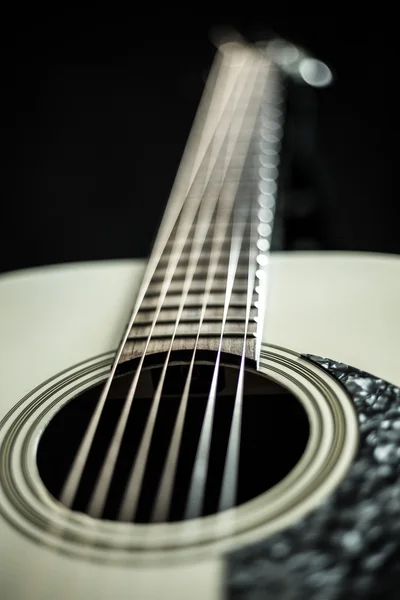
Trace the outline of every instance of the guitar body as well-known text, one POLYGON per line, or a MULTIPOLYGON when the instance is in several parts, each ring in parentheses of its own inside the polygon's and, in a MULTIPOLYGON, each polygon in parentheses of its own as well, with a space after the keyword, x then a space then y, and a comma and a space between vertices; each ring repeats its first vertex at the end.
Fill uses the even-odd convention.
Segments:
MULTIPOLYGON (((271 255, 269 292, 264 327, 262 368, 272 368, 275 363, 296 373, 310 372, 310 379, 347 397, 343 410, 352 433, 345 472, 330 479, 327 487, 315 491, 282 521, 269 528, 258 522, 248 526, 227 541, 223 537, 207 540, 214 523, 211 516, 203 519, 206 532, 198 545, 180 541, 178 550, 172 545, 179 523, 155 525, 162 541, 158 545, 147 531, 154 526, 104 522, 101 529, 89 515, 78 515, 75 523, 61 524, 68 512, 46 490, 35 465, 38 442, 46 424, 76 389, 91 385, 92 378, 102 380, 110 366, 141 283, 145 264, 138 260, 47 267, 3 275, 0 284, 0 583, 1 597, 8 600, 119 599, 216 600, 220 598, 324 598, 367 597, 384 577, 387 597, 395 597, 396 559, 399 555, 400 507, 400 406, 398 344, 400 337, 400 260, 392 256, 344 253, 278 253, 271 255), (85 543, 82 531, 92 531, 85 543)), ((243 506, 242 523, 264 509, 256 500, 243 506)), ((279 424, 284 435, 286 423, 279 424)), ((264 467, 261 459, 255 470, 264 467)))

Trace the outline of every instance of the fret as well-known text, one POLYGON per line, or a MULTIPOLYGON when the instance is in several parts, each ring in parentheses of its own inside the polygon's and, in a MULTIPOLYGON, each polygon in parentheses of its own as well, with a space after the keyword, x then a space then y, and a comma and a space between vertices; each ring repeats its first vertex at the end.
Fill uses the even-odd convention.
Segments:
MULTIPOLYGON (((226 275, 225 278, 214 279, 213 284, 211 289, 211 293, 224 293, 226 288, 226 275)), ((190 293, 201 293, 205 291, 205 287, 206 279, 194 279, 191 284, 190 289, 190 293)), ((168 295, 182 295, 182 282, 173 278, 168 290, 168 295)), ((158 296, 162 287, 162 281, 151 282, 147 292, 147 297, 158 296)), ((234 290, 242 292, 247 292, 248 281, 247 283, 247 277, 235 281, 234 290)))
POLYGON ((260 162, 263 166, 262 165, 259 169, 259 174, 261 179, 263 180, 267 180, 276 179, 278 172, 276 165, 271 162, 270 162, 263 157, 263 161, 262 163, 260 158, 260 162))
MULTIPOLYGON (((255 184, 259 175, 260 175, 259 168, 256 161, 253 161, 257 164, 246 167, 245 171, 243 171, 238 168, 234 168, 224 177, 224 169, 214 169, 213 173, 220 181, 215 184, 215 188, 210 184, 211 187, 207 189, 211 191, 216 188, 219 191, 221 184, 220 182, 223 176, 225 182, 253 185, 255 184)), ((273 141, 279 138, 273 129, 265 128, 265 132, 262 128, 260 136, 263 139, 267 141, 273 141)), ((248 158, 257 158, 259 153, 254 151, 248 154, 248 158)))
MULTIPOLYGON (((231 236, 223 238, 214 238, 211 233, 204 242, 202 247, 202 251, 211 249, 213 244, 216 242, 221 243, 223 247, 227 246, 229 248, 232 242, 234 243, 242 239, 243 245, 246 247, 251 241, 251 236, 245 236, 242 238, 231 236)), ((192 236, 188 236, 185 240, 185 244, 190 247, 192 244, 194 239, 192 236)), ((173 246, 175 240, 170 240, 166 245, 165 249, 170 250, 173 246)), ((182 239, 178 241, 183 241, 182 239)))
MULTIPOLYGON (((201 311, 201 307, 189 307, 183 309, 181 321, 186 323, 199 322, 201 311)), ((221 322, 223 311, 223 306, 208 306, 206 309, 204 321, 209 322, 214 321, 221 322)), ((245 307, 234 307, 230 306, 227 318, 227 322, 232 321, 243 322, 245 317, 245 307)), ((176 309, 162 308, 157 322, 167 324, 175 323, 176 317, 176 309)), ((135 323, 149 325, 152 321, 153 310, 145 310, 138 313, 135 323)), ((250 319, 254 320, 257 313, 256 307, 252 307, 250 315, 250 319)))
MULTIPOLYGON (((194 225, 189 221, 185 223, 186 227, 185 237, 178 239, 172 234, 169 241, 176 242, 176 240, 181 241, 183 240, 186 245, 189 239, 193 239, 193 235, 195 232, 196 226, 196 222, 194 225)), ((212 240, 213 236, 213 230, 216 226, 222 224, 215 221, 211 221, 208 225, 207 238, 212 240)), ((231 217, 229 210, 224 211, 220 210, 219 213, 219 220, 223 222, 229 221, 231 217), (227 215, 224 218, 224 212, 227 215)), ((260 182, 257 182, 252 191, 256 194, 255 198, 259 193, 259 188, 260 182)), ((224 239, 230 239, 231 235, 230 231, 224 239)), ((246 213, 246 206, 243 206, 241 210, 246 213)), ((247 219, 245 218, 242 224, 247 225, 247 219)), ((231 222, 228 228, 229 231, 232 225, 231 222)), ((240 188, 237 193, 239 196, 240 188)))
MULTIPOLYGON (((246 306, 247 292, 234 292, 231 296, 230 306, 244 307, 246 306)), ((201 307, 204 299, 204 294, 195 294, 189 293, 185 305, 188 307, 201 307)), ((224 306, 225 298, 225 292, 221 293, 215 293, 210 295, 208 304, 211 306, 224 306)), ((157 306, 158 296, 150 297, 146 295, 141 306, 141 310, 153 309, 157 306)), ((163 305, 169 308, 174 308, 177 310, 179 306, 180 298, 173 295, 167 295, 164 301, 163 305)))
MULTIPOLYGON (((199 265, 196 269, 193 281, 201 281, 205 283, 209 270, 208 265, 199 265)), ((184 266, 179 266, 174 270, 173 281, 184 281, 188 269, 184 266)), ((214 279, 219 282, 226 281, 227 273, 226 265, 220 265, 219 263, 214 279)), ((236 274, 236 280, 245 279, 247 282, 248 274, 248 265, 239 265, 236 274)), ((156 271, 152 279, 152 283, 163 282, 165 275, 165 270, 160 267, 156 271)))
MULTIPOLYGON (((146 340, 137 340, 133 338, 126 341, 121 358, 120 364, 141 356, 144 350, 146 344, 146 340)), ((223 337, 222 348, 222 352, 226 352, 234 355, 241 356, 243 351, 243 337, 233 335, 231 336, 223 337)), ((219 336, 215 337, 211 336, 204 336, 199 338, 198 350, 203 350, 215 352, 219 343, 219 336)), ((160 353, 164 353, 168 352, 171 345, 171 338, 159 338, 152 341, 152 352, 160 353)), ((193 337, 176 338, 172 344, 172 350, 181 350, 184 348, 192 352, 194 339, 193 337)), ((247 337, 245 344, 245 353, 248 358, 255 358, 255 352, 256 338, 253 334, 247 337)))
MULTIPOLYGON (((180 321, 176 333, 176 337, 195 337, 199 329, 199 322, 184 322, 180 321)), ((216 321, 214 322, 204 322, 201 327, 200 332, 200 336, 217 337, 221 334, 221 322, 216 321)), ((153 332, 152 337, 157 338, 167 338, 172 336, 175 328, 175 322, 167 324, 158 322, 153 332)), ((230 321, 226 323, 224 330, 224 335, 231 336, 243 337, 244 333, 244 322, 230 321)), ((130 332, 128 339, 143 340, 147 338, 151 329, 150 325, 144 326, 140 324, 134 324, 130 332)), ((249 327, 248 331, 249 335, 253 334, 256 329, 256 324, 254 321, 249 323, 249 327)))
MULTIPOLYGON (((210 261, 214 260, 214 255, 210 253, 202 253, 198 261, 198 265, 201 266, 208 265, 210 261)), ((222 265, 229 265, 230 251, 224 251, 220 253, 218 263, 222 265)), ((179 261, 178 266, 187 266, 189 262, 190 252, 185 252, 181 254, 179 261)), ((245 248, 245 251, 240 253, 240 261, 247 264, 249 260, 249 253, 245 248)), ((167 266, 169 259, 169 255, 163 255, 160 259, 159 263, 160 267, 162 265, 167 266)))

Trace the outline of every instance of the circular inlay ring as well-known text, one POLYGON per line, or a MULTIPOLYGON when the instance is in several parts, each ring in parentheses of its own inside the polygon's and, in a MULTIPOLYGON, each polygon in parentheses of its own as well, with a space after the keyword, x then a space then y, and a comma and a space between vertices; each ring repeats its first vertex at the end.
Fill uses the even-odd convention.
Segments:
POLYGON ((246 503, 227 511, 187 522, 154 524, 137 524, 93 519, 85 514, 71 511, 52 497, 45 487, 39 475, 36 463, 37 445, 44 428, 65 403, 84 390, 99 383, 107 377, 113 354, 104 355, 80 364, 44 383, 19 402, 0 424, 0 511, 8 521, 26 535, 41 543, 55 547, 61 551, 95 560, 111 562, 164 561, 179 560, 194 555, 222 553, 263 538, 290 524, 315 507, 332 491, 345 475, 353 459, 358 444, 358 429, 356 415, 350 398, 338 382, 316 365, 287 350, 264 345, 259 366, 260 372, 286 388, 299 399, 307 413, 310 425, 309 441, 302 457, 289 474, 279 483, 266 492, 246 503))

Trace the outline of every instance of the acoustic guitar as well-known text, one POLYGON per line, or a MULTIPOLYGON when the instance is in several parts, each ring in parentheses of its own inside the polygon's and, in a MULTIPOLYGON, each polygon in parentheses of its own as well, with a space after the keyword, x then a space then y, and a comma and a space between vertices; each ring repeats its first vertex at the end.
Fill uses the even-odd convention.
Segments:
POLYGON ((398 347, 400 336, 400 260, 396 256, 341 252, 271 252, 278 217, 284 140, 286 81, 316 71, 305 55, 282 42, 251 45, 239 40, 220 44, 149 261, 121 260, 36 268, 0 277, 0 595, 3 600, 125 600, 310 599, 398 598, 400 577, 400 371, 398 347))

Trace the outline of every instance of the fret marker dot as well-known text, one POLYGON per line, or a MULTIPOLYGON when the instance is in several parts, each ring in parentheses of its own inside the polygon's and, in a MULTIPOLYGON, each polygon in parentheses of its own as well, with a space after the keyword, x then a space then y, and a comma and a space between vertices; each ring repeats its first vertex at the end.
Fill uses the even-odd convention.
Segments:
POLYGON ((266 251, 269 249, 270 245, 269 241, 268 240, 263 238, 264 239, 259 239, 257 242, 257 248, 262 251, 266 251))
POLYGON ((271 234, 272 230, 271 226, 267 223, 260 223, 257 228, 257 231, 260 236, 265 237, 269 236, 271 234))
POLYGON ((264 266, 267 265, 268 261, 268 257, 267 256, 263 254, 259 254, 257 257, 257 262, 260 266, 264 266))
POLYGON ((261 131, 261 137, 267 142, 271 143, 275 143, 279 142, 280 138, 279 136, 269 130, 265 128, 264 127, 261 131))
POLYGON ((264 166, 259 169, 259 175, 262 179, 266 181, 275 179, 277 175, 277 170, 276 166, 272 165, 266 165, 268 166, 264 166))
POLYGON ((261 222, 266 223, 270 223, 273 219, 273 214, 271 210, 267 208, 261 208, 258 213, 258 217, 261 222))
POLYGON ((262 194, 258 197, 258 201, 259 205, 263 208, 273 208, 275 205, 275 199, 273 195, 271 194, 262 194))
POLYGON ((261 124, 264 128, 277 132, 281 130, 281 126, 280 123, 275 120, 274 120, 267 116, 263 115, 261 117, 261 124))
POLYGON ((263 153, 267 155, 272 156, 278 155, 278 152, 276 148, 272 147, 266 142, 264 140, 260 142, 260 148, 262 152, 263 153))
POLYGON ((270 180, 264 181, 264 180, 259 183, 259 189, 262 194, 271 194, 275 193, 277 189, 277 185, 275 181, 274 180, 270 180))
POLYGON ((259 155, 259 161, 263 166, 268 167, 275 166, 280 163, 279 162, 279 156, 277 153, 273 154, 271 152, 267 153, 264 153, 259 155))
POLYGON ((260 280, 261 280, 265 279, 266 275, 264 271, 262 269, 258 269, 256 272, 256 277, 260 280))

